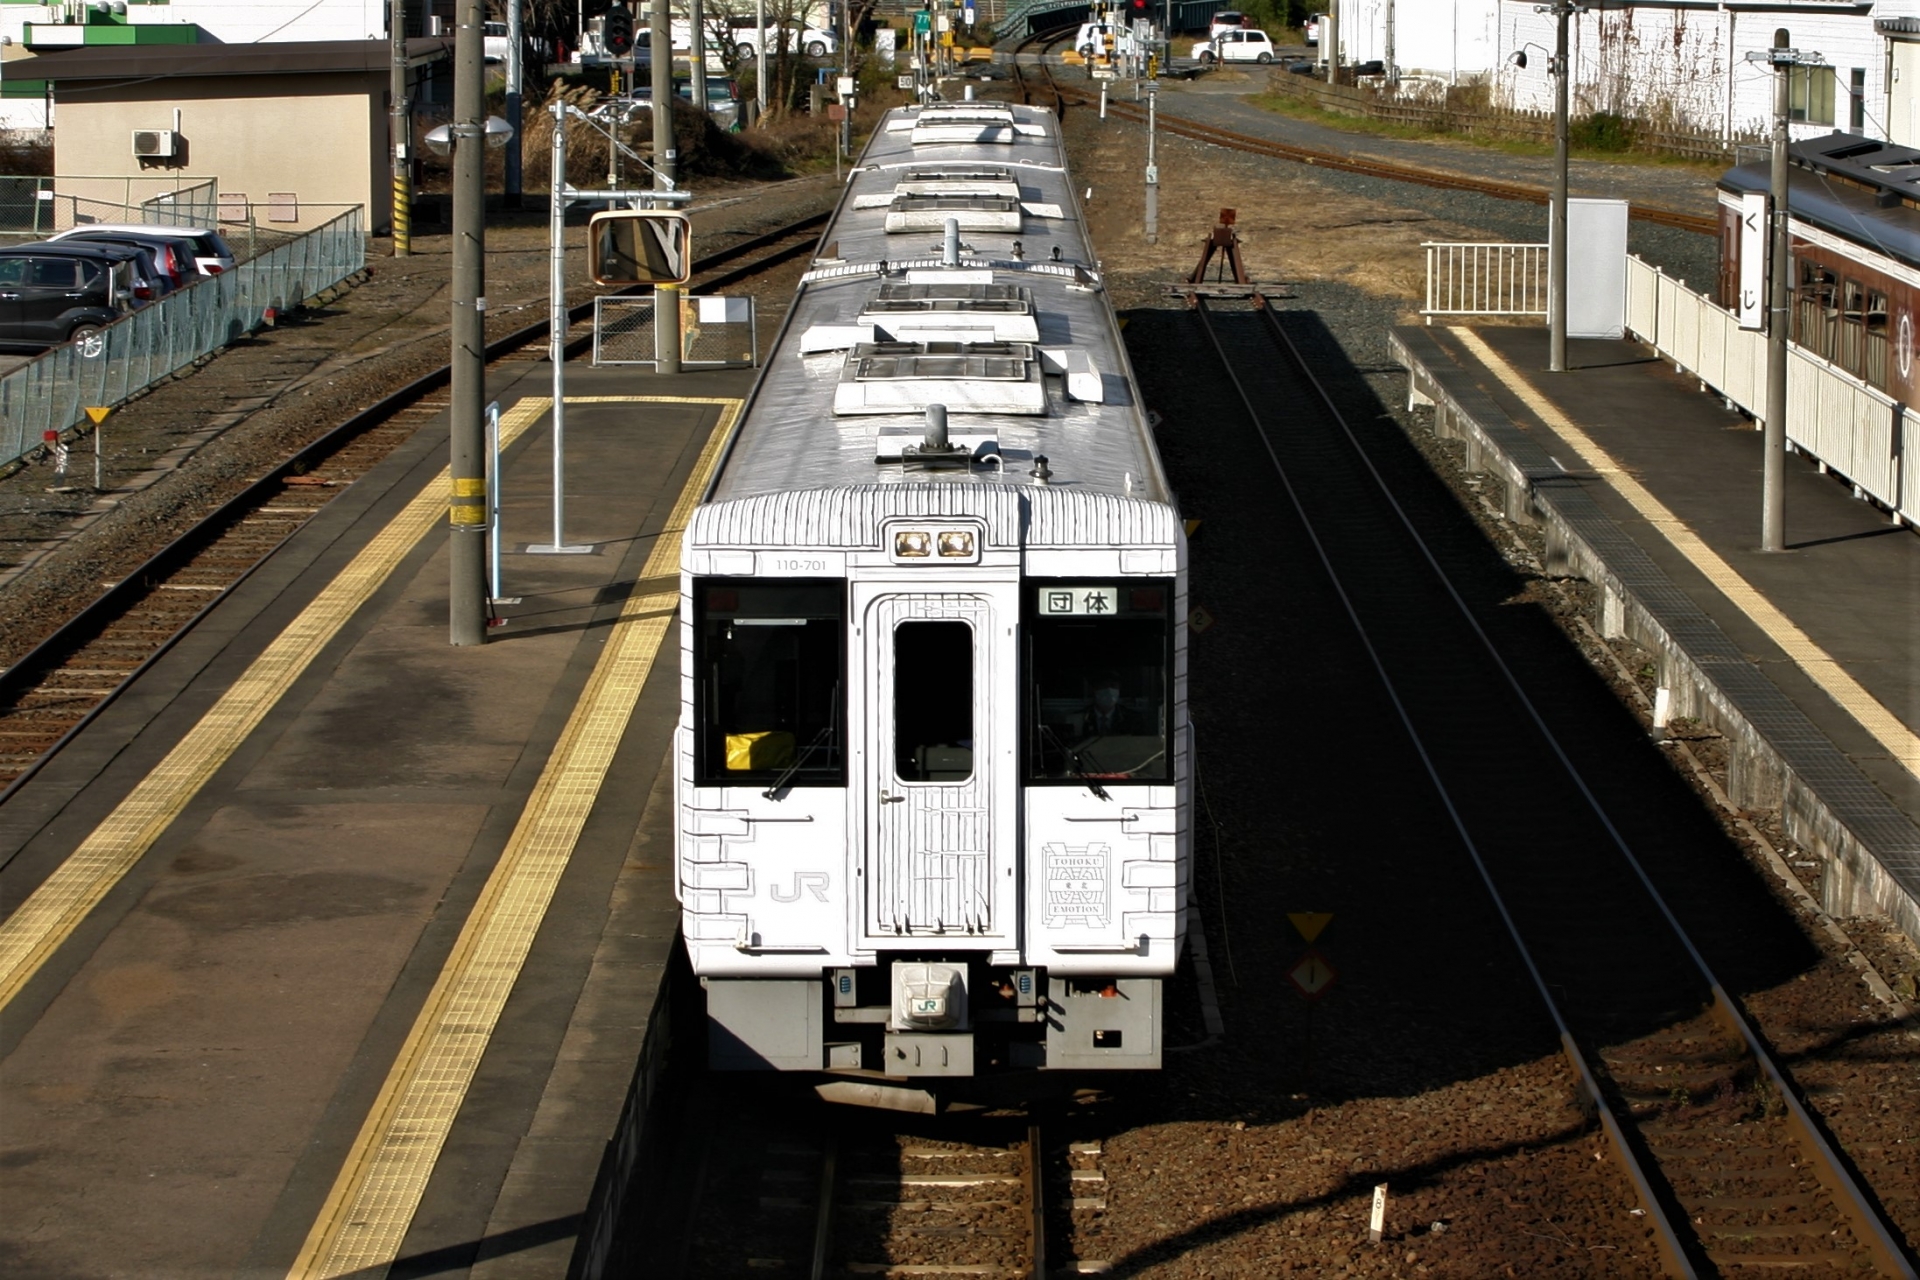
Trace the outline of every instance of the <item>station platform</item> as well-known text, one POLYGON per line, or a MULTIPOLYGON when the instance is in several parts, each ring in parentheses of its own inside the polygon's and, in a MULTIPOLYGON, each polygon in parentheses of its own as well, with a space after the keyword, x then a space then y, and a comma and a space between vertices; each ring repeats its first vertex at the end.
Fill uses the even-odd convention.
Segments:
POLYGON ((1785 486, 1788 552, 1761 552, 1762 437, 1752 423, 1636 341, 1570 340, 1567 372, 1550 374, 1545 328, 1406 326, 1391 331, 1390 352, 1409 371, 1411 399, 1434 404, 1440 434, 1465 441, 1469 467, 1498 477, 1505 484, 1507 517, 1544 526, 1550 572, 1581 576, 1602 592, 1601 632, 1631 638, 1658 657, 1659 716, 1697 718, 1729 739, 1729 797, 1742 808, 1780 808, 1788 835, 1819 858, 1822 905, 1832 914, 1881 914, 1920 941, 1920 539, 1803 455, 1789 455, 1785 486))
POLYGON ((0 1271, 11 1277, 565 1276, 637 1073, 676 934, 669 745, 678 710, 678 535, 712 471, 753 371, 700 372, 669 379, 615 368, 568 370, 566 538, 588 554, 527 554, 551 539, 550 366, 507 364, 490 392, 504 408, 503 624, 479 647, 448 645, 445 423, 424 429, 312 519, 0 808, 0 1271))

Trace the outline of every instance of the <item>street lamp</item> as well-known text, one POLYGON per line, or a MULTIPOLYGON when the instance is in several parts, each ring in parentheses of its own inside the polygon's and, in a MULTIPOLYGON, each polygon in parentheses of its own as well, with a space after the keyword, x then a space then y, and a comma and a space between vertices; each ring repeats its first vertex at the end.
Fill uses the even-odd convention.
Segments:
MULTIPOLYGON (((1569 24, 1572 17, 1588 10, 1570 0, 1534 5, 1534 12, 1552 15, 1556 21, 1555 51, 1549 63, 1549 74, 1555 78, 1555 158, 1554 181, 1550 206, 1549 252, 1549 286, 1550 372, 1564 372, 1567 368, 1567 330, 1569 138, 1569 24)), ((1526 60, 1524 47, 1513 55, 1515 65, 1524 69, 1526 60)))
POLYGON ((1777 78, 1771 154, 1767 324, 1768 342, 1767 389, 1763 443, 1762 552, 1785 552, 1784 477, 1786 446, 1788 327, 1791 282, 1789 278, 1790 230, 1788 146, 1792 72, 1797 68, 1824 65, 1825 59, 1818 53, 1793 49, 1788 29, 1779 28, 1770 49, 1746 54, 1748 61, 1770 64, 1777 78))
MULTIPOLYGON (((459 125, 441 125, 428 132, 424 139, 425 145, 437 155, 446 156, 453 154, 456 138, 468 136, 473 130, 471 126, 459 125)), ((514 129, 506 120, 498 116, 488 115, 481 130, 487 149, 501 149, 514 136, 514 129)))

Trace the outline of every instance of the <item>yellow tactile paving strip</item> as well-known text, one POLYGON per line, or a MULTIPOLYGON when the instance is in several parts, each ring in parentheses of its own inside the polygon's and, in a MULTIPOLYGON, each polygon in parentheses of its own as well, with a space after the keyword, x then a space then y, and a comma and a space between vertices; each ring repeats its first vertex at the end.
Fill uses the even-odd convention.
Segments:
POLYGON ((450 1128, 585 823, 677 608, 680 539, 742 407, 741 400, 656 396, 568 397, 568 403, 674 403, 718 406, 722 411, 671 513, 524 810, 395 1063, 289 1275, 296 1280, 383 1276, 397 1256, 450 1128), (668 590, 651 589, 666 578, 668 590))
MULTIPOLYGON (((271 644, 166 756, 4 923, 0 923, 0 1009, 4 1009, 84 918, 145 853, 371 595, 430 530, 442 524, 447 508, 449 473, 445 470, 384 527, 271 644)), ((547 398, 523 399, 502 416, 500 427, 503 446, 547 412, 547 398)))
POLYGON ((1823 690, 1909 771, 1920 777, 1920 737, 1873 696, 1828 654, 1518 373, 1472 330, 1454 326, 1450 331, 1533 412, 1580 455, 1583 465, 1601 475, 1657 530, 1782 649, 1823 690))

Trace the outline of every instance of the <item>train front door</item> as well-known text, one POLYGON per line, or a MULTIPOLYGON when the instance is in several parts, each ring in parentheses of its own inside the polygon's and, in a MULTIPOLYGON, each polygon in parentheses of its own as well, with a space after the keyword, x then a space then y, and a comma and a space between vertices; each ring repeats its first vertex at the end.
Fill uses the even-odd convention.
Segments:
POLYGON ((1017 689, 1013 638, 1019 598, 1015 583, 937 593, 905 593, 898 584, 855 584, 855 610, 863 701, 865 847, 859 872, 864 882, 864 927, 872 946, 1009 946, 1016 920, 1015 783, 1017 689))

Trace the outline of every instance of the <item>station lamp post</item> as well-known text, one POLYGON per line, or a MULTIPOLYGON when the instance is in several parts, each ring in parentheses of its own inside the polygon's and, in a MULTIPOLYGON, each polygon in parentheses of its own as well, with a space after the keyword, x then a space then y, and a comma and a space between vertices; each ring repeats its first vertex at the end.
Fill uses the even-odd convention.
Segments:
MULTIPOLYGON (((1567 371, 1568 217, 1570 149, 1569 138, 1570 91, 1569 30, 1571 17, 1587 10, 1570 0, 1555 0, 1551 3, 1535 5, 1535 12, 1554 16, 1556 27, 1555 50, 1549 72, 1555 79, 1555 166, 1550 208, 1549 254, 1549 324, 1550 334, 1549 371, 1567 371)), ((1524 51, 1518 57, 1518 64, 1524 67, 1524 51)))

